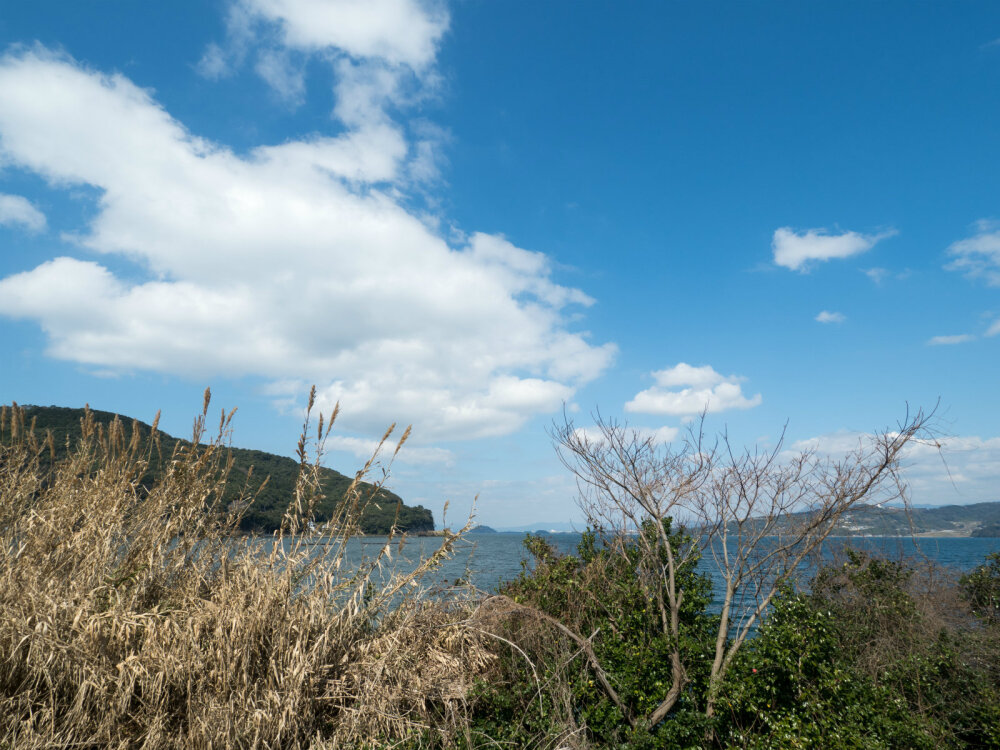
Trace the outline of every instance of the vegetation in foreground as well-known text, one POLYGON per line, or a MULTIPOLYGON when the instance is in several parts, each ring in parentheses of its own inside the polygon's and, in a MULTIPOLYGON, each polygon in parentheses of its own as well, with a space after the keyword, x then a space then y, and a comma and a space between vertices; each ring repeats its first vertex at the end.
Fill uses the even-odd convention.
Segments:
POLYGON ((57 461, 54 441, 31 432, 21 409, 0 409, 0 599, 0 746, 20 748, 280 748, 364 746, 372 737, 404 737, 432 726, 443 739, 462 727, 459 695, 492 655, 480 645, 481 636, 457 624, 468 615, 461 602, 432 604, 420 595, 422 578, 453 546, 455 535, 444 535, 440 549, 411 573, 390 574, 382 569, 392 554, 392 538, 370 564, 358 568, 344 564, 346 546, 380 487, 353 481, 335 511, 336 530, 319 556, 299 533, 323 500, 318 458, 332 420, 304 430, 299 445, 299 474, 281 524, 281 537, 259 540, 235 534, 253 495, 225 492, 232 465, 225 443, 232 415, 223 412, 215 439, 204 441, 209 394, 190 443, 175 443, 154 483, 143 481, 160 446, 140 430, 115 421, 106 426, 85 414, 77 447, 57 461))
MULTIPOLYGON (((216 439, 204 441, 207 402, 191 443, 176 444, 153 484, 144 482, 157 441, 114 421, 105 427, 85 414, 78 447, 56 460, 54 444, 28 429, 23 410, 4 410, 0 419, 0 747, 207 747, 310 748, 338 747, 737 748, 853 747, 862 748, 1000 747, 1000 553, 961 579, 921 563, 879 560, 855 552, 824 568, 801 590, 783 565, 758 578, 720 565, 730 602, 710 602, 711 586, 699 567, 701 556, 718 550, 655 512, 697 498, 707 504, 723 489, 788 487, 850 489, 847 499, 864 500, 851 478, 894 469, 895 437, 839 467, 800 461, 797 474, 764 460, 706 465, 689 460, 644 464, 653 445, 616 431, 601 445, 569 444, 590 462, 576 468, 594 481, 615 477, 636 492, 615 505, 606 485, 590 499, 595 510, 635 510, 639 534, 606 525, 585 535, 576 555, 560 556, 539 537, 526 537, 534 563, 494 595, 465 590, 430 594, 421 581, 452 548, 457 535, 445 534, 440 550, 412 572, 387 571, 394 540, 362 569, 344 565, 344 549, 378 486, 350 485, 324 556, 297 535, 323 500, 317 461, 330 421, 305 429, 299 447, 299 477, 281 523, 280 543, 232 536, 253 497, 225 490, 233 469, 224 444, 231 416, 223 414, 216 439), (608 447, 629 461, 605 462, 608 447), (733 483, 734 471, 758 484, 733 483)), ((754 572, 785 548, 757 541, 735 558, 754 572)), ((815 517, 797 541, 815 539, 815 517)), ((792 528, 775 513, 777 529, 792 528)))
MULTIPOLYGON (((513 645, 500 653, 492 680, 478 684, 472 725, 478 732, 513 747, 691 748, 715 747, 781 750, 788 748, 1000 748, 1000 552, 967 576, 958 577, 920 561, 888 561, 848 549, 843 560, 823 567, 803 590, 783 587, 755 636, 740 650, 721 690, 713 717, 706 717, 711 657, 718 616, 709 609, 709 583, 690 565, 678 572, 692 596, 682 608, 681 655, 690 668, 680 698, 661 723, 632 725, 627 714, 641 715, 662 702, 669 692, 671 644, 657 621, 656 608, 643 597, 636 580, 642 575, 639 545, 632 545, 622 557, 600 547, 593 533, 586 534, 576 555, 558 556, 541 537, 528 537, 526 545, 536 562, 502 592, 524 608, 519 619, 507 620, 504 634, 513 645), (590 650, 617 691, 621 706, 601 687, 584 646, 570 638, 560 638, 557 629, 538 631, 536 610, 589 636, 590 650)), ((683 543, 683 532, 672 533, 673 543, 683 543)))

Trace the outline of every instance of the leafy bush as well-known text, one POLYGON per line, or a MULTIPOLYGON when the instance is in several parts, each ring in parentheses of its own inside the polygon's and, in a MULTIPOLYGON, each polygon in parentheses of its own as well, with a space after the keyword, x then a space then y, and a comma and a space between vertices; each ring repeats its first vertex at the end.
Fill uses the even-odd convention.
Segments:
POLYGON ((726 746, 764 749, 820 747, 857 748, 931 748, 935 746, 930 737, 911 729, 905 707, 894 701, 891 691, 880 687, 858 670, 842 652, 837 616, 806 596, 785 590, 774 603, 771 613, 734 666, 719 712, 719 740, 726 746))
MULTIPOLYGON (((535 562, 500 591, 510 603, 500 634, 518 647, 505 651, 497 674, 479 689, 473 727, 499 741, 523 747, 560 737, 604 747, 698 747, 706 726, 698 702, 706 687, 715 619, 706 613, 711 591, 710 580, 696 571, 696 557, 679 569, 684 595, 681 610, 681 651, 690 666, 682 696, 666 720, 655 726, 630 726, 622 710, 609 696, 586 653, 587 644, 627 711, 638 717, 649 715, 663 700, 671 685, 671 645, 662 628, 660 609, 640 584, 644 563, 637 541, 623 536, 602 540, 590 529, 583 536, 576 555, 558 555, 543 537, 528 535, 524 543, 535 562), (584 647, 546 620, 532 616, 532 611, 540 612, 587 640, 584 647)), ((671 531, 669 519, 664 525, 674 550, 688 541, 683 531, 671 531)), ((656 529, 648 523, 640 533, 652 535, 656 529)))
POLYGON ((985 564, 978 567, 970 573, 962 577, 960 581, 964 595, 976 614, 982 617, 991 625, 1000 625, 1000 551, 987 556, 985 564))
POLYGON ((969 613, 958 608, 955 583, 932 570, 849 551, 847 562, 819 570, 809 594, 784 590, 756 637, 743 652, 728 684, 719 729, 720 739, 737 747, 774 748, 826 746, 872 748, 1000 747, 1000 686, 996 669, 997 643, 980 628, 972 628, 969 613))

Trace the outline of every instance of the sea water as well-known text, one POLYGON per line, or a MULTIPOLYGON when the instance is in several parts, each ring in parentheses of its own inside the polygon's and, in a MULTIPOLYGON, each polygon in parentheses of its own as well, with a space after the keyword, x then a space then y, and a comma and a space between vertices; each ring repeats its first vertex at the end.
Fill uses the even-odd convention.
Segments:
MULTIPOLYGON (((425 585, 434 588, 468 584, 487 592, 495 591, 502 583, 514 579, 526 567, 531 568, 530 557, 523 546, 524 534, 471 534, 457 542, 452 556, 441 563, 424 581, 425 585)), ((824 543, 821 559, 832 560, 846 545, 893 560, 911 559, 930 562, 942 567, 967 572, 984 563, 986 555, 1000 551, 1000 538, 832 537, 824 543)), ((391 558, 383 561, 387 569, 407 572, 441 546, 441 537, 407 537, 401 547, 397 538, 390 544, 391 558)), ((374 559, 388 541, 388 537, 368 536, 349 539, 345 557, 345 566, 351 568, 374 559)), ((561 554, 574 554, 581 539, 581 534, 543 534, 548 542, 561 554)), ((723 590, 723 578, 710 554, 704 555, 698 569, 712 579, 714 599, 718 601, 723 590)), ((802 565, 802 579, 808 579, 814 570, 814 562, 802 565)), ((323 545, 317 545, 316 554, 323 554, 323 545)))

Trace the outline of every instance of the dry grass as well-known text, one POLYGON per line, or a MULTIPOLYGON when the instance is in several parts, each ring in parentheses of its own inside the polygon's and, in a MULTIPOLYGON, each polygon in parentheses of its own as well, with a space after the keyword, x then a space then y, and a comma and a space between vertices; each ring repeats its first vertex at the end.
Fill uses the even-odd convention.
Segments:
MULTIPOLYGON (((194 447, 177 449, 163 478, 150 488, 139 482, 158 444, 140 440, 138 430, 116 423, 104 429, 85 418, 81 443, 51 471, 41 469, 40 456, 53 448, 33 432, 16 406, 0 415, 0 741, 2 747, 45 748, 282 748, 386 745, 421 734, 444 746, 466 733, 465 702, 470 682, 492 662, 487 636, 466 625, 474 605, 461 601, 446 604, 422 597, 422 577, 451 552, 457 535, 444 536, 441 548, 412 572, 386 574, 381 565, 391 554, 392 539, 369 566, 348 565, 344 556, 367 498, 355 482, 320 555, 299 534, 319 499, 317 466, 332 419, 313 431, 307 418, 299 448, 302 472, 278 539, 240 539, 234 533, 249 496, 227 508, 219 507, 228 468, 226 448, 232 415, 223 413, 214 439, 205 440, 206 404, 194 427, 194 447)), ((373 469, 371 461, 357 477, 373 469)))

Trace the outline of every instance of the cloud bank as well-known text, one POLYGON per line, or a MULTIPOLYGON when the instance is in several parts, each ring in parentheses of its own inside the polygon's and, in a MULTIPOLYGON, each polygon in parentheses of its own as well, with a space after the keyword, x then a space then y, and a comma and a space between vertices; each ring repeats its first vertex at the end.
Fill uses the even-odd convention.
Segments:
POLYGON ((571 308, 592 304, 586 293, 555 283, 547 256, 516 247, 502 236, 473 233, 453 247, 404 202, 415 164, 426 160, 427 150, 389 117, 387 107, 401 107, 402 78, 428 74, 446 19, 413 2, 331 3, 256 0, 235 5, 233 13, 256 13, 281 29, 281 44, 330 52, 341 132, 262 147, 244 156, 190 133, 146 91, 119 74, 105 75, 43 48, 12 53, 0 60, 0 155, 7 163, 44 177, 55 190, 88 185, 99 189, 96 216, 67 241, 63 255, 0 281, 0 314, 37 321, 47 334, 49 355, 107 370, 146 370, 193 377, 261 376, 277 401, 301 394, 309 381, 319 384, 321 406, 342 401, 341 425, 371 437, 392 422, 413 422, 416 440, 470 438, 511 433, 536 414, 554 411, 611 363, 615 347, 590 343, 586 332, 570 330, 571 308), (127 276, 111 271, 103 256, 128 259, 135 265, 127 276), (414 13, 406 23, 382 18, 385 4, 414 13))

